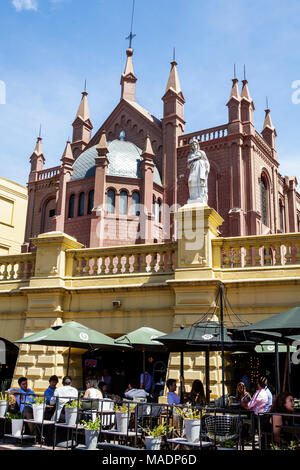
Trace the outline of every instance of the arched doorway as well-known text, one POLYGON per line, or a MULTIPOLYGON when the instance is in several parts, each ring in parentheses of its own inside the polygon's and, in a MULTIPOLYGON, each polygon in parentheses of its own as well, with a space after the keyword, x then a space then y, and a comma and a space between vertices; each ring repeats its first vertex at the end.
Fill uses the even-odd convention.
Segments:
POLYGON ((14 372, 19 350, 19 348, 12 343, 7 340, 3 338, 0 338, 0 391, 5 391, 10 387, 14 372))

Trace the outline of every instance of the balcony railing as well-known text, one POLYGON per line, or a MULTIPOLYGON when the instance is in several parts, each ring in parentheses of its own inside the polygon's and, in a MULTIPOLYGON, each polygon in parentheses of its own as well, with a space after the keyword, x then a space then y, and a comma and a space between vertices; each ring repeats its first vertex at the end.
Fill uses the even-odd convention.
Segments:
POLYGON ((282 266, 286 267, 290 265, 300 265, 300 233, 291 233, 287 234, 278 234, 262 236, 237 237, 227 238, 218 238, 213 240, 213 248, 214 268, 229 269, 235 268, 268 267, 277 267, 282 266))
POLYGON ((0 256, 0 281, 15 280, 26 280, 34 275, 35 265, 35 254, 31 253, 25 254, 12 255, 4 256, 0 256))
POLYGON ((55 167, 39 171, 38 176, 38 180, 42 180, 55 177, 59 175, 60 170, 60 166, 56 166, 58 167, 55 167))
POLYGON ((219 126, 203 130, 188 134, 183 135, 178 138, 178 143, 179 147, 181 147, 189 144, 191 139, 195 136, 199 142, 204 142, 225 137, 228 133, 228 126, 227 124, 219 126))
POLYGON ((82 276, 87 276, 136 274, 141 273, 148 274, 157 273, 155 274, 169 273, 175 271, 177 246, 177 243, 162 243, 151 245, 137 245, 92 249, 67 250, 67 275, 75 277, 82 276))

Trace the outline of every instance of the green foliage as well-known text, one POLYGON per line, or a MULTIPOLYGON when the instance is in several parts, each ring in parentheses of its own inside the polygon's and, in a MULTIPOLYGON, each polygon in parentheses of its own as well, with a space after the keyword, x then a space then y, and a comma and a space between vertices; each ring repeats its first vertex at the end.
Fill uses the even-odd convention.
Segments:
POLYGON ((7 394, 4 392, 0 392, 0 401, 7 401, 7 394))
POLYGON ((186 408, 188 407, 183 408, 179 408, 175 407, 177 414, 183 419, 201 419, 201 411, 196 409, 197 410, 193 410, 192 408, 186 408))
POLYGON ((11 420, 14 419, 23 419, 23 415, 22 417, 21 413, 17 412, 19 413, 15 413, 7 412, 6 415, 7 418, 11 420))
POLYGON ((152 429, 148 426, 145 428, 138 426, 144 431, 147 436, 151 436, 154 438, 160 438, 167 435, 170 431, 171 432, 174 428, 170 426, 168 427, 165 425, 161 424, 156 426, 152 429))
MULTIPOLYGON (((236 447, 236 442, 233 440, 229 440, 221 442, 221 446, 225 448, 232 448, 236 447)), ((218 443, 218 440, 215 441, 218 443)))
POLYGON ((84 429, 88 430, 97 431, 98 431, 101 423, 101 419, 99 418, 98 418, 94 421, 86 421, 82 420, 81 423, 84 427, 84 429))
POLYGON ((74 400, 70 402, 65 405, 66 408, 78 408, 76 407, 80 408, 82 405, 82 404, 79 400, 79 404, 77 400, 74 400))
POLYGON ((33 396, 33 400, 34 404, 38 405, 43 404, 44 404, 44 397, 35 396, 34 398, 33 396))
POLYGON ((270 444, 271 450, 289 450, 287 451, 296 450, 300 450, 300 441, 292 441, 288 444, 281 444, 283 445, 275 444, 270 444))
POLYGON ((128 411, 130 412, 137 406, 132 404, 130 405, 116 405, 114 406, 114 410, 115 412, 128 413, 128 411))

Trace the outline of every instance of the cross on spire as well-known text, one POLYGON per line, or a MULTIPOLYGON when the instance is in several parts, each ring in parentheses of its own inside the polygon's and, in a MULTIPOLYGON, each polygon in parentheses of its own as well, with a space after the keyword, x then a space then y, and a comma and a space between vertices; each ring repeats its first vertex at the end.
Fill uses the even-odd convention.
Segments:
POLYGON ((125 39, 128 40, 129 40, 129 49, 133 48, 132 47, 132 42, 133 38, 137 35, 135 33, 134 35, 132 31, 133 29, 133 24, 134 14, 135 0, 133 0, 132 13, 131 24, 131 28, 129 36, 125 39))

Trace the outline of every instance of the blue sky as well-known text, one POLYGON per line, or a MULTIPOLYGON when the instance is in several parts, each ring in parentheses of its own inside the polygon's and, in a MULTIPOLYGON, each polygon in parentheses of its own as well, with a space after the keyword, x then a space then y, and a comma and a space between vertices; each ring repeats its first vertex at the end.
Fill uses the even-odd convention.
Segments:
MULTIPOLYGON (((182 89, 186 99, 185 112, 187 133, 227 122, 227 104, 235 62, 238 78, 242 81, 245 62, 250 91, 256 107, 254 117, 257 130, 262 131, 266 96, 268 96, 272 119, 278 133, 277 144, 281 174, 296 175, 300 184, 300 104, 292 103, 292 82, 300 80, 299 59, 300 29, 300 2, 296 0, 285 2, 278 0, 210 0, 136 0, 134 24, 134 66, 137 77, 137 101, 159 118, 162 114, 162 97, 167 82, 174 45, 182 89)), ((68 136, 72 135, 72 125, 86 78, 89 95, 89 103, 94 130, 98 128, 120 100, 120 77, 125 65, 125 53, 130 27, 132 0, 0 0, 0 80, 6 83, 6 104, 0 104, 0 160, 2 164, 0 175, 23 184, 27 182, 30 158, 41 122, 46 167, 58 165, 68 136)))

